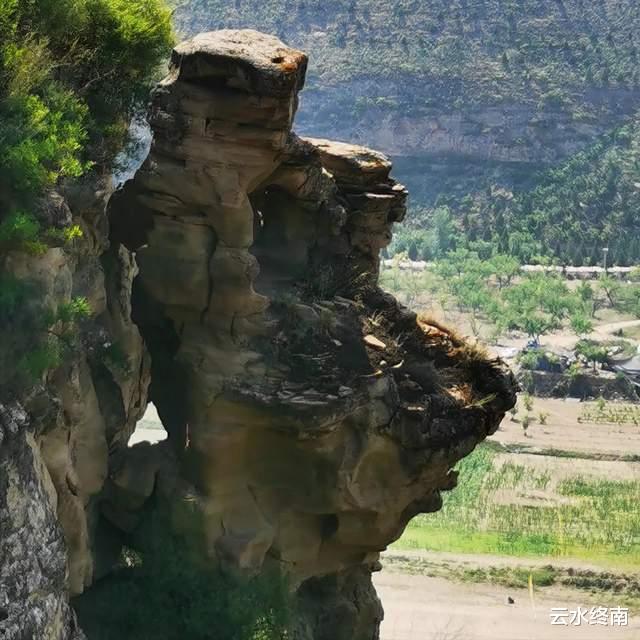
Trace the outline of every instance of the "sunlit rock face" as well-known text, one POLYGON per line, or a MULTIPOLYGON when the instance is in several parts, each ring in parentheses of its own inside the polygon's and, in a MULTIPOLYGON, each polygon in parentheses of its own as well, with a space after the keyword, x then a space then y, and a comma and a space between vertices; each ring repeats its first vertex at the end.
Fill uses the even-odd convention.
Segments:
MULTIPOLYGON (((146 409, 150 362, 137 326, 131 320, 131 284, 138 269, 132 256, 123 246, 109 245, 106 203, 112 190, 108 180, 93 178, 79 184, 67 184, 43 197, 38 214, 47 226, 77 225, 83 232, 70 248, 52 247, 36 255, 11 250, 2 256, 4 271, 29 284, 43 309, 54 310, 76 298, 84 298, 91 312, 77 329, 77 340, 58 366, 26 384, 16 376, 22 354, 18 351, 13 362, 4 362, 0 370, 0 637, 7 640, 77 640, 83 637, 67 599, 80 593, 101 575, 102 569, 97 563, 101 494, 114 458, 109 453, 125 447, 128 439, 146 409), (118 362, 108 356, 115 344, 123 358, 118 362)), ((61 331, 60 322, 51 331, 61 331)))
POLYGON ((135 446, 112 476, 104 513, 118 528, 131 532, 142 525, 142 509, 154 493, 169 505, 172 525, 195 539, 206 556, 253 573, 276 563, 289 577, 302 603, 296 634, 303 639, 375 638, 382 613, 370 580, 381 550, 400 536, 407 522, 418 513, 438 510, 441 492, 456 485, 452 466, 495 429, 515 399, 511 373, 446 330, 419 319, 378 288, 379 251, 390 242, 392 226, 404 218, 407 191, 390 177, 391 165, 384 156, 364 148, 329 141, 297 138, 291 128, 308 61, 304 54, 254 31, 222 31, 200 35, 175 49, 169 74, 154 93, 150 121, 154 136, 151 153, 140 171, 110 202, 112 238, 135 252, 140 272, 134 286, 133 314, 152 357, 150 396, 170 436, 166 444, 135 446))

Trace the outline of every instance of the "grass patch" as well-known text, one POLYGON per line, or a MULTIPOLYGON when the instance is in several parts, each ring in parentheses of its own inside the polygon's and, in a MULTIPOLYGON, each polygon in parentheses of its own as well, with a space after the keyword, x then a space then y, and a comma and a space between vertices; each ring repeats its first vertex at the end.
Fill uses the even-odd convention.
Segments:
POLYGON ((631 404, 606 403, 603 399, 595 403, 591 403, 585 406, 579 419, 580 423, 605 424, 628 425, 640 426, 640 406, 631 404))
POLYGON ((507 463, 498 468, 494 465, 495 449, 482 445, 459 465, 460 486, 444 498, 443 508, 439 513, 419 516, 411 522, 395 548, 422 549, 445 552, 495 554, 528 557, 573 558, 616 566, 640 567, 640 512, 637 508, 640 498, 640 482, 586 479, 579 476, 563 481, 536 504, 539 493, 547 490, 551 482, 549 474, 534 471, 522 465, 507 463), (498 500, 499 491, 514 501, 498 500))

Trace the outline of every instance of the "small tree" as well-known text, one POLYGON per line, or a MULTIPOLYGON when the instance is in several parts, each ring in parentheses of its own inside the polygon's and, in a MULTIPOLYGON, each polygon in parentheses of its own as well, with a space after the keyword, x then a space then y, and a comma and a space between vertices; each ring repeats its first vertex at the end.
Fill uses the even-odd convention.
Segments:
POLYGON ((527 411, 531 411, 533 407, 533 399, 529 393, 525 393, 523 397, 523 403, 527 411))
POLYGON ((571 317, 570 322, 571 328, 574 333, 579 337, 592 333, 593 329, 593 324, 590 319, 581 313, 576 313, 571 317))
POLYGON ((533 313, 521 313, 519 319, 520 327, 532 338, 537 342, 539 342, 542 335, 546 334, 555 326, 553 322, 539 314, 533 313))
POLYGON ((621 291, 621 284, 616 280, 607 274, 602 274, 599 279, 599 286, 604 293, 611 307, 612 308, 616 308, 618 304, 621 291))
POLYGON ((591 284, 587 282, 582 282, 577 286, 576 292, 581 302, 583 307, 588 313, 590 318, 595 317, 599 304, 593 288, 591 284))
POLYGON ((517 276, 520 271, 520 264, 518 260, 510 255, 498 254, 493 257, 489 262, 497 283, 499 291, 510 285, 513 279, 517 276))
POLYGON ((576 346, 575 350, 576 354, 581 356, 593 365, 593 372, 596 373, 598 364, 603 364, 608 362, 608 353, 607 348, 593 341, 585 340, 581 340, 576 346))
POLYGON ((521 423, 523 431, 526 437, 527 435, 528 437, 528 429, 531 423, 531 418, 529 414, 526 414, 522 419, 521 423))

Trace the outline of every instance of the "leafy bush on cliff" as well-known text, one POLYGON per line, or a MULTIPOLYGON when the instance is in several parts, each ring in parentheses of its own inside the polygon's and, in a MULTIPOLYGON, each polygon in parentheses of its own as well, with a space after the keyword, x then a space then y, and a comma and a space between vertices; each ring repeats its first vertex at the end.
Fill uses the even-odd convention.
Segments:
POLYGON ((77 323, 91 312, 80 297, 59 305, 43 300, 38 286, 14 276, 6 256, 13 252, 42 257, 52 246, 70 248, 83 236, 78 224, 58 223, 54 226, 41 214, 48 190, 65 180, 78 178, 88 171, 110 172, 113 159, 125 142, 131 118, 142 108, 152 82, 173 41, 170 12, 162 0, 0 0, 0 331, 5 338, 0 349, 0 384, 21 377, 39 378, 45 371, 58 365, 78 346, 77 323))
POLYGON ((183 543, 160 534, 153 550, 148 549, 142 554, 127 552, 127 567, 99 583, 74 603, 82 626, 90 640, 183 640, 285 640, 290 620, 290 598, 286 584, 281 576, 266 571, 252 578, 227 575, 217 568, 195 560, 185 549, 183 543))
POLYGON ((79 176, 94 164, 103 165, 109 161, 122 143, 131 117, 146 95, 150 81, 172 42, 170 13, 161 0, 0 0, 0 195, 2 209, 12 208, 16 201, 28 201, 61 178, 79 176))

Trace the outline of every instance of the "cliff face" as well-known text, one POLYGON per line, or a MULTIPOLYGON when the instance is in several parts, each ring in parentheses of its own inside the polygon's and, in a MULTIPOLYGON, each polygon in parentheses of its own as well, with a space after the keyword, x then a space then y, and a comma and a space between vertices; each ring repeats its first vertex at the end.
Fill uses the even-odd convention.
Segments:
MULTIPOLYGON (((77 342, 61 365, 43 376, 22 393, 7 382, 6 375, 17 372, 17 362, 9 363, 1 385, 0 411, 0 636, 14 640, 74 638, 82 636, 67 600, 93 583, 102 571, 96 563, 100 493, 109 472, 110 452, 124 446, 146 408, 149 362, 139 331, 131 320, 131 285, 137 269, 132 257, 124 248, 109 247, 106 203, 112 191, 108 182, 66 186, 58 193, 52 193, 41 203, 52 224, 78 225, 84 232, 71 251, 52 247, 39 256, 11 251, 5 258, 5 271, 28 282, 39 294, 44 309, 54 309, 78 297, 86 298, 92 313, 83 325, 77 342), (114 344, 126 356, 118 363, 105 355, 114 344)), ((62 320, 48 330, 62 335, 62 320)))
POLYGON ((0 631, 10 639, 83 637, 66 599, 88 588, 115 565, 124 535, 133 540, 161 534, 157 522, 182 536, 201 555, 228 569, 256 573, 275 567, 288 577, 300 605, 294 636, 305 640, 375 639, 382 611, 370 581, 381 551, 399 536, 412 516, 440 508, 440 492, 456 486, 453 465, 495 429, 516 398, 513 378, 500 362, 400 306, 377 286, 379 251, 390 242, 392 227, 405 216, 406 190, 390 177, 391 163, 380 154, 361 147, 296 136, 291 130, 308 58, 272 37, 249 31, 222 31, 198 36, 175 49, 168 77, 155 90, 149 119, 155 138, 148 158, 133 180, 112 196, 109 187, 68 190, 52 199, 84 230, 83 241, 72 256, 53 248, 43 256, 11 262, 16 273, 28 269, 54 303, 84 295, 93 309, 79 351, 19 402, 5 402, 0 414, 0 631), (166 443, 125 447, 149 400, 156 406, 170 437, 166 443), (95 355, 114 343, 126 354, 126 367, 95 355))
POLYGON ((457 480, 450 467, 495 429, 514 400, 514 385, 508 371, 448 333, 419 319, 377 288, 379 251, 390 242, 392 225, 404 218, 406 190, 389 177, 391 166, 384 156, 360 147, 298 137, 290 131, 307 63, 305 55, 255 31, 222 31, 198 36, 175 49, 169 75, 154 94, 150 123, 155 134, 151 154, 133 181, 112 199, 110 209, 114 239, 136 252, 140 271, 134 294, 134 317, 148 345, 153 362, 150 395, 169 433, 169 443, 134 448, 114 479, 108 511, 113 524, 130 530, 139 524, 134 514, 156 490, 179 530, 186 502, 192 510, 189 535, 199 541, 203 552, 223 563, 254 572, 274 563, 289 575, 309 613, 300 623, 301 637, 372 638, 382 614, 369 581, 380 551, 399 536, 411 516, 440 508, 440 491, 452 488, 457 480), (328 631, 322 620, 340 610, 342 622, 328 631))
POLYGON ((397 164, 397 173, 409 185, 415 204, 432 206, 438 196, 457 195, 481 191, 490 183, 525 186, 534 171, 554 164, 593 144, 596 137, 621 125, 637 108, 640 85, 637 64, 639 10, 632 0, 586 6, 579 0, 504 3, 496 0, 435 0, 431 2, 363 0, 292 3, 287 0, 242 0, 231 4, 222 0, 189 0, 179 6, 174 20, 186 35, 214 27, 258 27, 270 31, 311 54, 311 86, 302 100, 297 126, 303 133, 366 144, 421 166, 418 173, 403 162, 397 164), (493 171, 487 176, 486 163, 493 163, 493 171))

